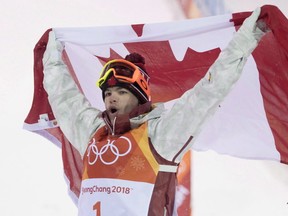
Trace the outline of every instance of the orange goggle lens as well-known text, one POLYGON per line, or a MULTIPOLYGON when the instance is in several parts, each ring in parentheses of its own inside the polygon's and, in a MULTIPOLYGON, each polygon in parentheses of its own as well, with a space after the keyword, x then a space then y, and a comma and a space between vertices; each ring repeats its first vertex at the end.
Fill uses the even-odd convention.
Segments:
POLYGON ((137 83, 139 87, 143 90, 148 97, 150 97, 150 90, 148 85, 149 81, 150 78, 148 74, 132 63, 128 61, 121 59, 115 59, 117 60, 112 60, 106 63, 104 66, 99 79, 97 82, 97 86, 101 88, 104 83, 106 83, 107 80, 111 73, 113 73, 114 77, 121 82, 125 82, 130 83, 132 84, 137 83))

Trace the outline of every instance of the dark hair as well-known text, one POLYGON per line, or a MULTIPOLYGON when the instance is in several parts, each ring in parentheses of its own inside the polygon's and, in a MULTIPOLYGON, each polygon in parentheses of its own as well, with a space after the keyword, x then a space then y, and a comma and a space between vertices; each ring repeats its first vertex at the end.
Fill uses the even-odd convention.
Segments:
MULTIPOLYGON (((137 97, 141 105, 142 104, 143 104, 150 100, 150 95, 147 95, 146 93, 141 86, 138 85, 138 83, 128 83, 117 80, 113 75, 113 73, 111 73, 106 81, 102 84, 101 88, 102 92, 102 97, 104 101, 105 97, 105 92, 107 88, 112 86, 116 86, 116 85, 127 89, 137 97)), ((125 60, 130 62, 137 66, 149 76, 146 70, 145 65, 145 58, 141 55, 137 53, 133 52, 135 53, 128 54, 125 58, 125 60)), ((149 86, 146 87, 149 89, 149 86)))

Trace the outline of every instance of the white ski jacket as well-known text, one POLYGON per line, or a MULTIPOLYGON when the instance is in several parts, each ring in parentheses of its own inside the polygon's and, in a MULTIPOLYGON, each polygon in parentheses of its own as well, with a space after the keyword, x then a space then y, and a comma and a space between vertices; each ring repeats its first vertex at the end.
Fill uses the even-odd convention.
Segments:
MULTIPOLYGON (((156 151, 164 158, 171 161, 174 157, 175 162, 180 162, 183 155, 190 148, 200 132, 203 125, 216 110, 219 104, 230 91, 234 84, 240 76, 245 63, 248 57, 257 45, 263 33, 257 26, 257 19, 261 9, 257 9, 243 24, 227 47, 220 54, 218 58, 210 68, 205 77, 198 82, 194 87, 186 92, 178 99, 170 110, 166 110, 164 104, 158 104, 150 112, 130 119, 132 129, 148 121, 148 135, 156 151), (189 146, 185 144, 189 141, 189 146)), ((105 122, 101 116, 101 111, 96 108, 91 106, 83 94, 79 91, 66 66, 62 59, 63 45, 55 38, 55 34, 51 31, 43 60, 44 70, 44 87, 49 96, 49 101, 56 119, 62 131, 74 147, 80 152, 81 156, 85 153, 88 143, 93 134, 101 127, 105 125, 105 122)))

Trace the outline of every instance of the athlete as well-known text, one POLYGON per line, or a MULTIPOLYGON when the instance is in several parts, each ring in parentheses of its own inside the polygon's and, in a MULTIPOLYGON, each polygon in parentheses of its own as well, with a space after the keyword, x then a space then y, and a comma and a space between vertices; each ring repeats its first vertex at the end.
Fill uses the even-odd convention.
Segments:
POLYGON ((243 67, 248 57, 257 45, 263 33, 257 26, 260 9, 258 7, 235 34, 226 49, 221 52, 218 58, 201 81, 181 96, 170 110, 166 110, 163 104, 152 105, 149 84, 149 75, 145 69, 145 59, 139 54, 133 53, 128 55, 123 59, 117 59, 107 62, 104 66, 97 84, 101 88, 106 110, 102 112, 98 109, 91 106, 85 97, 80 91, 70 75, 69 70, 62 59, 63 45, 56 39, 53 31, 50 32, 48 44, 43 58, 44 72, 44 87, 48 94, 51 107, 61 129, 70 142, 80 153, 83 159, 83 170, 81 191, 78 203, 79 216, 106 215, 145 216, 176 215, 176 208, 174 208, 177 166, 185 153, 189 150, 200 131, 202 125, 209 118, 240 76, 243 67))

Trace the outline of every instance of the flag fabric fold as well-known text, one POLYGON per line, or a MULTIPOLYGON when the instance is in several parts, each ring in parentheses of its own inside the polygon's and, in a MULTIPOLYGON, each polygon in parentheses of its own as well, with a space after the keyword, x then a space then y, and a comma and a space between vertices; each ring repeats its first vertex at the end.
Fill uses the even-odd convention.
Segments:
MULTIPOLYGON (((231 39, 234 34, 251 12, 243 12, 219 16, 173 22, 145 24, 83 28, 54 28, 57 39, 65 43, 65 53, 64 58, 77 84, 93 106, 104 109, 100 90, 96 88, 95 84, 104 63, 111 59, 125 57, 128 53, 135 52, 141 53, 146 59, 146 67, 151 77, 152 103, 165 102, 168 108, 187 90, 193 87, 204 75, 231 39)), ((276 6, 266 5, 261 8, 260 18, 270 30, 261 40, 258 46, 246 63, 242 76, 212 118, 204 127, 199 137, 192 148, 199 151, 213 150, 219 153, 247 159, 256 159, 273 160, 288 164, 288 41, 288 20, 276 6)), ((51 109, 42 83, 43 79, 43 70, 42 59, 48 39, 48 33, 53 29, 48 29, 37 43, 34 49, 34 96, 31 108, 24 122, 24 129, 40 134, 61 147, 65 174, 69 182, 69 187, 76 202, 79 194, 82 168, 82 164, 80 155, 69 142, 58 126, 51 109)), ((189 160, 185 159, 186 171, 183 167, 183 174, 189 176, 189 160)))

